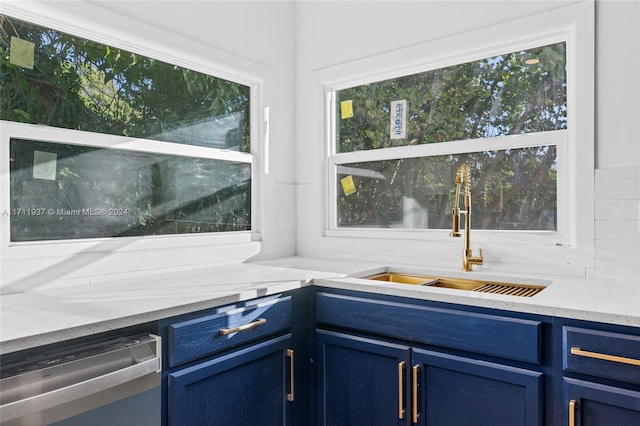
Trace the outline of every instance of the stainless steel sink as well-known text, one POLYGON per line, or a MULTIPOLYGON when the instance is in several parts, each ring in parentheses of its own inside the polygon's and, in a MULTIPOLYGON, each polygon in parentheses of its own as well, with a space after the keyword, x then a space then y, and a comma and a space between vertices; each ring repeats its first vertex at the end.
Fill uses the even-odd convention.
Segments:
POLYGON ((471 279, 448 277, 423 275, 409 274, 397 272, 386 272, 370 276, 364 277, 366 279, 392 283, 396 283, 423 286, 439 287, 460 290, 499 294, 527 297, 531 297, 543 290, 546 286, 540 285, 524 284, 518 283, 490 281, 478 279, 471 279))

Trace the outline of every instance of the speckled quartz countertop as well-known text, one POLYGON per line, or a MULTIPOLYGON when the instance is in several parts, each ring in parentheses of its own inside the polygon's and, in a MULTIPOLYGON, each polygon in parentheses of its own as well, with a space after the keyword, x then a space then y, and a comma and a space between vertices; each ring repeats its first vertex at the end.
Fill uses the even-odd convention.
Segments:
POLYGON ((0 353, 6 353, 147 322, 312 285, 370 292, 382 294, 571 318, 640 327, 640 282, 608 281, 580 278, 518 277, 474 271, 473 278, 497 281, 515 281, 525 284, 545 284, 547 288, 532 298, 479 293, 450 289, 375 282, 358 277, 394 269, 409 273, 469 277, 468 273, 413 267, 394 267, 370 262, 332 260, 294 257, 267 261, 220 266, 107 281, 99 281, 84 285, 46 286, 24 292, 0 295, 0 353))

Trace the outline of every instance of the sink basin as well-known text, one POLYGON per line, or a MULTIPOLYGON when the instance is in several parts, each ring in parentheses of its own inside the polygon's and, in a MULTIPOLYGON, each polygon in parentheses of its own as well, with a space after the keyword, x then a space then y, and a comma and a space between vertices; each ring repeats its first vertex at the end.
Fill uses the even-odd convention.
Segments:
POLYGON ((434 280, 428 277, 419 275, 414 275, 398 273, 394 273, 390 272, 367 277, 364 279, 369 279, 381 281, 406 284, 419 285, 425 285, 434 280))
POLYGON ((434 276, 409 274, 394 272, 387 272, 365 277, 363 278, 367 279, 391 283, 396 283, 423 286, 427 286, 488 293, 529 297, 533 296, 543 290, 546 286, 540 285, 525 284, 515 283, 490 281, 484 280, 434 276))

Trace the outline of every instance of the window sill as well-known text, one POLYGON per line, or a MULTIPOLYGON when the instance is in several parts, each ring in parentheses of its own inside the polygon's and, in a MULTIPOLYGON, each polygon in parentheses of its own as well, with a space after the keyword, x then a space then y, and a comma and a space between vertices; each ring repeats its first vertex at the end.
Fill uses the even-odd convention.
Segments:
POLYGON ((231 244, 255 243, 261 241, 261 234, 257 232, 246 231, 241 232, 217 233, 213 234, 173 235, 111 238, 84 240, 66 240, 12 243, 3 241, 0 251, 0 256, 3 260, 35 258, 57 256, 70 256, 82 254, 113 253, 122 253, 142 251, 163 251, 178 250, 203 246, 223 246, 231 244))

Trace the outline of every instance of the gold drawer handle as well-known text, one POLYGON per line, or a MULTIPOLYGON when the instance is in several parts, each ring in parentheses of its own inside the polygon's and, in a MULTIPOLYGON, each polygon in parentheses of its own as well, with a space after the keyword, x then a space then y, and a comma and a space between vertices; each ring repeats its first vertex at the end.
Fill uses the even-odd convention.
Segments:
POLYGON ((287 355, 290 359, 290 393, 287 394, 287 400, 291 402, 292 401, 294 401, 294 350, 290 349, 287 349, 287 355))
POLYGON ((575 415, 576 401, 574 400, 570 400, 569 405, 569 426, 575 426, 575 415))
POLYGON ((237 327, 231 328, 223 328, 219 329, 219 335, 226 335, 242 331, 248 330, 266 323, 268 321, 263 318, 258 318, 258 319, 250 323, 242 325, 237 327))
POLYGON ((571 347, 570 352, 573 355, 581 356, 620 363, 633 365, 640 366, 640 359, 635 359, 617 356, 599 353, 595 352, 585 351, 577 347, 571 347))
POLYGON ((412 371, 413 369, 413 391, 412 406, 413 404, 412 411, 412 420, 416 425, 419 421, 418 404, 418 383, 419 369, 419 365, 414 365, 412 371))
POLYGON ((406 362, 402 361, 398 363, 398 415, 399 419, 404 419, 405 415, 404 405, 403 384, 404 373, 406 362))

